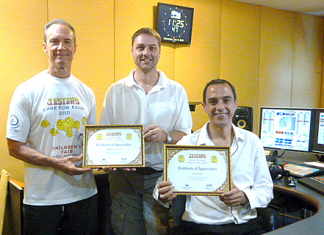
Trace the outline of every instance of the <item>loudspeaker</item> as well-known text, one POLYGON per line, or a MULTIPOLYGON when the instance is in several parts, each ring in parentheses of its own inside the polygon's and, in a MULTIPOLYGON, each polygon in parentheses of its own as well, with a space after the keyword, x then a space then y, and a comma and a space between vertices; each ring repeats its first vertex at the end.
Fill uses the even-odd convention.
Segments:
POLYGON ((251 107, 243 106, 239 106, 235 112, 232 120, 233 124, 240 128, 247 130, 252 131, 253 125, 253 108, 251 107))

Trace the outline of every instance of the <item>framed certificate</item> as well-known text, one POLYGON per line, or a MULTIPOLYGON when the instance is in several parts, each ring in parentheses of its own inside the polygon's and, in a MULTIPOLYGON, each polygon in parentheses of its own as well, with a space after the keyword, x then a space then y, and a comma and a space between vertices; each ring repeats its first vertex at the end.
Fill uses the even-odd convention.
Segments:
POLYGON ((171 181, 174 188, 174 191, 180 195, 220 195, 233 189, 231 160, 229 147, 201 146, 171 145, 165 145, 164 174, 164 181, 171 181))
POLYGON ((106 126, 90 125, 86 125, 84 133, 83 160, 83 167, 87 167, 94 168, 111 166, 112 167, 145 167, 145 150, 143 135, 144 125, 110 125, 106 126))

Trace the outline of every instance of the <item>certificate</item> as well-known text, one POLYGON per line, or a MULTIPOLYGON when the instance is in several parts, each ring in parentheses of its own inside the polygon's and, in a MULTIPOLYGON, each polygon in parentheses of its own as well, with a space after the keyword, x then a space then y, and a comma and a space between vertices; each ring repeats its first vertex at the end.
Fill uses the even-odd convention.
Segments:
POLYGON ((94 168, 110 166, 113 167, 141 167, 145 166, 145 160, 143 132, 145 126, 141 125, 118 125, 100 126, 86 125, 84 133, 83 160, 83 167, 87 167, 94 168))
POLYGON ((164 174, 164 181, 171 181, 174 188, 174 191, 180 195, 220 195, 225 192, 229 191, 233 188, 232 177, 231 160, 229 147, 201 146, 169 145, 165 145, 164 174))

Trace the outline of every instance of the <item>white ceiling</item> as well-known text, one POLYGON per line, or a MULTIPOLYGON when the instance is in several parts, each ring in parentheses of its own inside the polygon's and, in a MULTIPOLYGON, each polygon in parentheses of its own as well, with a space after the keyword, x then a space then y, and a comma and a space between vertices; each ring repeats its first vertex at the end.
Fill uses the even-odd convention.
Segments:
POLYGON ((241 2, 264 6, 283 10, 299 12, 314 15, 324 16, 324 0, 235 0, 241 2))

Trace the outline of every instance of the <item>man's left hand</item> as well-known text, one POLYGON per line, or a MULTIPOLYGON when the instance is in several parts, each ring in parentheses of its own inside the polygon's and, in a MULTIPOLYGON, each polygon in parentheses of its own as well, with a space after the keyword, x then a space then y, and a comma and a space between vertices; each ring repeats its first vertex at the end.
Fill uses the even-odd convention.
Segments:
POLYGON ((228 206, 235 207, 233 206, 245 205, 248 201, 248 200, 244 192, 239 189, 234 185, 234 189, 231 190, 231 191, 224 193, 220 196, 220 200, 222 201, 228 206))
POLYGON ((156 125, 151 125, 147 127, 146 127, 143 134, 144 134, 144 140, 147 142, 162 142, 166 140, 167 133, 158 126, 156 125))

